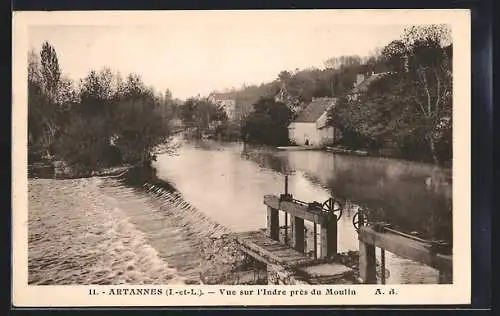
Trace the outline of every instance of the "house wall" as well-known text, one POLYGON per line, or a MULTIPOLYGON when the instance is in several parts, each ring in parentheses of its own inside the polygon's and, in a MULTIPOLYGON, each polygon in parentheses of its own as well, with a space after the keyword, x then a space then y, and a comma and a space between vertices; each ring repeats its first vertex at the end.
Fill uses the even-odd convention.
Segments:
POLYGON ((232 100, 228 99, 226 100, 220 100, 219 102, 224 108, 229 119, 234 119, 235 115, 235 108, 236 104, 235 100, 232 100))
POLYGON ((309 146, 320 146, 325 145, 332 142, 334 140, 334 136, 337 140, 340 136, 339 130, 330 126, 321 128, 317 128, 317 122, 306 123, 300 122, 295 122, 289 125, 289 138, 293 141, 298 145, 305 145, 307 139, 309 142, 309 146))
POLYGON ((316 127, 316 123, 314 122, 309 123, 299 122, 295 122, 290 125, 289 130, 289 135, 290 139, 294 141, 298 145, 305 145, 307 140, 309 141, 309 145, 313 145, 315 146, 320 145, 320 141, 321 141, 319 132, 316 127))

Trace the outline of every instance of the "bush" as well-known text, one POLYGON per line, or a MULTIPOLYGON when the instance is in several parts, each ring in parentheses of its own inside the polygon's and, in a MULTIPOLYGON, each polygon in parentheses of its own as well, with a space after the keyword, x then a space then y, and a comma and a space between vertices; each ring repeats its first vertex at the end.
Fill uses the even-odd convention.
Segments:
POLYGON ((226 141, 236 141, 241 139, 241 134, 239 125, 234 122, 226 121, 216 128, 215 133, 221 140, 226 141))
POLYGON ((62 133, 56 144, 55 152, 57 158, 63 160, 78 174, 86 175, 91 173, 91 171, 111 166, 110 156, 106 154, 111 150, 109 140, 102 134, 104 122, 102 120, 92 119, 93 120, 84 119, 75 115, 72 119, 71 123, 62 133))

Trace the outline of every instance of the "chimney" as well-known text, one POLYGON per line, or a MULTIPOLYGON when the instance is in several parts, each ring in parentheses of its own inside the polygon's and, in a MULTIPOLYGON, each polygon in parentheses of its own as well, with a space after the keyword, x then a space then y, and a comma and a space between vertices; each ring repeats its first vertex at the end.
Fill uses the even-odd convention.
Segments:
POLYGON ((362 82, 365 80, 365 75, 363 74, 357 74, 356 79, 356 86, 357 86, 362 82))

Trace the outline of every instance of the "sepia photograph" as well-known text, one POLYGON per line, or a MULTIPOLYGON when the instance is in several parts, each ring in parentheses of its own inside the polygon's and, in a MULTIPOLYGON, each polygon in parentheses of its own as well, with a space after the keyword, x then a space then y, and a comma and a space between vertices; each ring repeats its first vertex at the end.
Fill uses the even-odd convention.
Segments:
MULTIPOLYGON (((457 138, 456 106, 467 112, 468 100, 457 103, 457 70, 469 75, 466 63, 456 63, 457 36, 466 35, 443 14, 420 13, 420 20, 387 12, 364 17, 330 10, 295 11, 157 12, 149 21, 144 12, 141 19, 118 19, 92 18, 92 12, 81 13, 72 21, 70 12, 62 23, 48 12, 25 24, 22 50, 15 51, 19 64, 20 94, 24 93, 20 123, 20 145, 25 157, 14 161, 24 184, 26 202, 13 213, 27 213, 16 221, 26 240, 19 242, 18 264, 24 265, 23 287, 90 286, 84 296, 168 294, 171 289, 157 286, 218 286, 211 294, 224 296, 220 286, 253 286, 238 295, 276 295, 292 287, 327 286, 325 295, 354 296, 360 284, 379 286, 430 285, 467 287, 467 273, 457 272, 457 260, 470 269, 470 241, 456 238, 458 230, 467 239, 469 207, 456 205, 457 162, 464 163, 467 153, 457 156, 457 138)), ((461 178, 460 190, 467 187, 468 175, 461 178)), ((464 22, 469 16, 458 10, 464 22)))

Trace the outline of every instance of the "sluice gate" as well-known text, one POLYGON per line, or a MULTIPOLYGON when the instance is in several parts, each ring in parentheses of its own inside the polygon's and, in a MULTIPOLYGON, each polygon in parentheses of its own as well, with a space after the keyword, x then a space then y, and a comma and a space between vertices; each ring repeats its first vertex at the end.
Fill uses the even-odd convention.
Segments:
POLYGON ((356 283, 353 269, 344 265, 336 260, 337 250, 337 221, 342 213, 342 208, 339 202, 333 199, 329 199, 322 204, 317 202, 308 203, 294 199, 292 195, 288 193, 288 177, 285 176, 285 193, 279 196, 271 195, 264 196, 264 203, 267 207, 267 229, 263 230, 232 234, 241 251, 254 260, 267 266, 267 274, 268 284, 315 284, 356 283), (305 221, 312 223, 314 228, 314 248, 312 257, 307 254, 305 246, 307 237, 305 233, 305 221), (280 212, 284 212, 285 225, 280 227, 280 212), (317 237, 317 226, 320 226, 319 241, 319 248, 317 237), (284 240, 280 239, 282 229, 285 233, 284 240))

